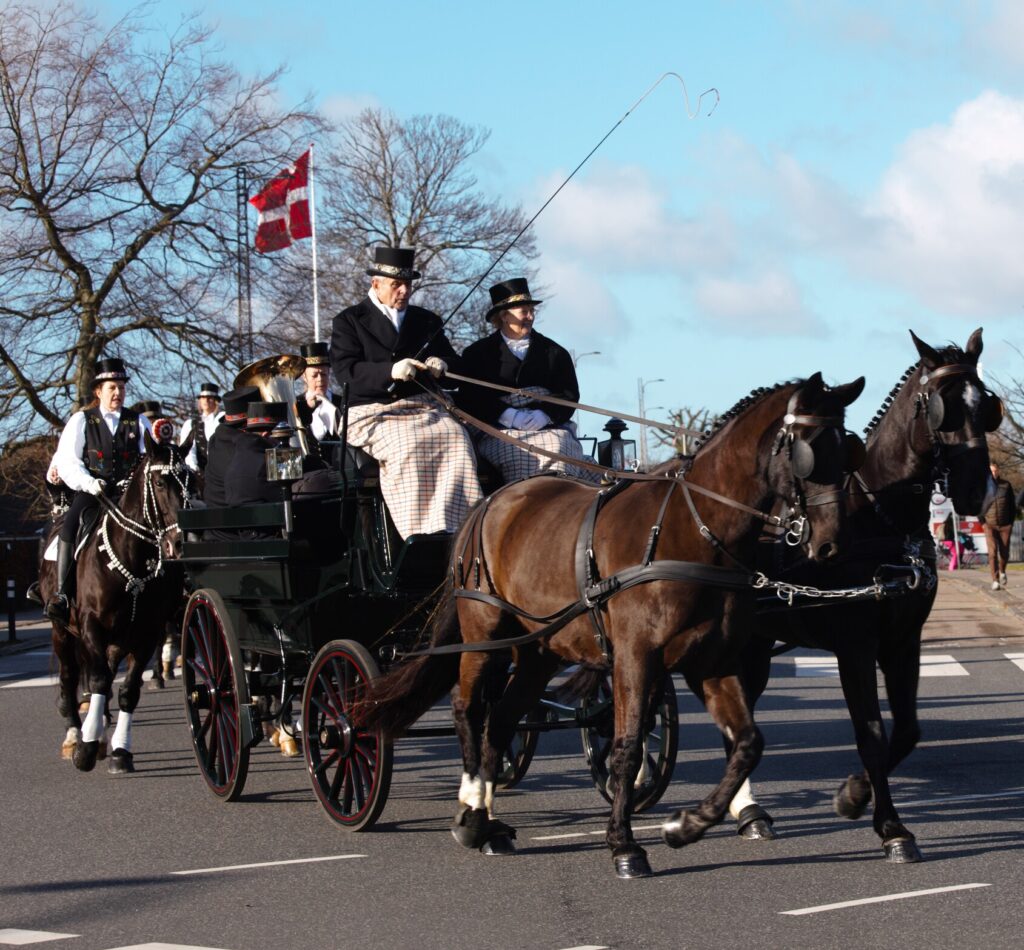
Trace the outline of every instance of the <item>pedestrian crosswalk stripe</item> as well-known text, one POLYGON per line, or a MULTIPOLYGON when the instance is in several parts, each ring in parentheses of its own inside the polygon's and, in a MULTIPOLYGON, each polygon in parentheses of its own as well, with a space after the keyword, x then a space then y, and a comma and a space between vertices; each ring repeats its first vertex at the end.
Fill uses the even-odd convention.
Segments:
POLYGON ((80 935, 74 934, 36 931, 12 928, 0 929, 0 944, 6 945, 19 946, 56 940, 76 938, 80 935))
MULTIPOLYGON (((54 673, 43 674, 0 684, 0 689, 7 689, 41 687, 55 687, 59 685, 58 675, 54 673)), ((143 673, 143 681, 147 682, 152 679, 153 674, 152 670, 148 670, 143 673)), ((114 680, 114 684, 122 682, 125 677, 123 673, 114 680)), ((5 673, 0 676, 7 678, 19 675, 16 673, 5 673)))
POLYGON ((1007 653, 1003 655, 1021 669, 1024 670, 1024 653, 1007 653))
MULTIPOLYGON (((835 656, 793 656, 794 674, 799 677, 839 677, 838 660, 835 656)), ((958 662, 951 655, 939 654, 922 654, 920 660, 920 677, 945 677, 970 675, 967 669, 958 662)), ((1022 662, 1017 664, 1024 670, 1024 654, 1008 655, 1008 659, 1018 655, 1022 662)))

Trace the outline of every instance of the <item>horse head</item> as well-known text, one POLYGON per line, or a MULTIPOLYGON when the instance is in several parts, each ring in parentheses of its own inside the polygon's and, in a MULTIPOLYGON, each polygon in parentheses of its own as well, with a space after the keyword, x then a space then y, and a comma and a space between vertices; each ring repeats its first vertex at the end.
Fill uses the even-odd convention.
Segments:
POLYGON ((933 474, 943 493, 951 499, 957 513, 975 516, 986 508, 995 489, 990 472, 986 434, 999 428, 1004 412, 1002 399, 985 387, 977 372, 977 364, 983 348, 982 329, 978 328, 971 335, 964 350, 956 346, 934 349, 910 331, 920 358, 915 406, 914 446, 924 454, 930 447, 933 458, 933 474))
POLYGON ((177 445, 173 439, 173 429, 168 437, 160 425, 163 420, 159 420, 154 426, 156 438, 145 432, 146 454, 134 475, 139 481, 138 490, 142 497, 143 520, 159 539, 162 557, 171 560, 180 558, 182 534, 178 526, 178 513, 182 507, 189 507, 195 486, 196 475, 185 463, 189 444, 177 445))
POLYGON ((802 545, 812 560, 827 560, 838 554, 840 534, 843 528, 846 477, 863 461, 864 448, 860 438, 845 429, 845 410, 862 392, 865 383, 864 376, 846 384, 830 387, 824 383, 821 373, 817 372, 794 389, 789 398, 783 417, 771 426, 771 453, 766 470, 769 489, 789 505, 789 513, 786 518, 787 542, 793 546, 802 545))

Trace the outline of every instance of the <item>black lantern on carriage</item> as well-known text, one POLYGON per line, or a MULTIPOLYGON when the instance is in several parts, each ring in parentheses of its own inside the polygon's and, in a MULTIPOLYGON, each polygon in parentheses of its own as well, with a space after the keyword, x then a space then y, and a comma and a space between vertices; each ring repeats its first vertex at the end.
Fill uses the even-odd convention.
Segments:
POLYGON ((604 426, 604 430, 610 434, 608 439, 597 444, 597 458, 599 464, 613 470, 625 470, 633 467, 636 457, 636 441, 631 439, 626 440, 621 437, 623 431, 627 429, 626 425, 621 419, 612 417, 604 426))

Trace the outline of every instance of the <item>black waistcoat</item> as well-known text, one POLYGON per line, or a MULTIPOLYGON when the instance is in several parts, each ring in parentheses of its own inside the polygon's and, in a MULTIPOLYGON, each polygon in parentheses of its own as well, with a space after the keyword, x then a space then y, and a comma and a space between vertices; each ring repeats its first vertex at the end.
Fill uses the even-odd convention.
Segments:
POLYGON ((86 423, 83 462, 92 476, 114 484, 125 478, 133 469, 139 457, 139 415, 131 410, 123 408, 113 437, 98 406, 84 411, 86 423))
POLYGON ((206 434, 204 421, 202 417, 197 414, 192 416, 192 433, 196 452, 199 471, 205 470, 208 462, 208 440, 206 434))

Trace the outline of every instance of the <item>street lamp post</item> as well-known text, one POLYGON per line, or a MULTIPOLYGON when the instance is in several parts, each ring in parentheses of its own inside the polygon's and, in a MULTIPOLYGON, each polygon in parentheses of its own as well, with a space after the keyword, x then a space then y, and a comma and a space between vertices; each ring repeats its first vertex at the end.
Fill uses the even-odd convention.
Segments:
POLYGON ((580 360, 587 356, 594 355, 601 355, 601 351, 590 351, 577 355, 574 350, 570 350, 570 354, 573 360, 574 367, 577 367, 580 360))
MULTIPOLYGON (((638 396, 639 416, 645 419, 645 390, 647 386, 656 383, 666 381, 662 378, 644 380, 638 377, 638 396)), ((648 464, 647 439, 647 427, 641 424, 639 444, 640 452, 640 467, 645 470, 648 464)))

